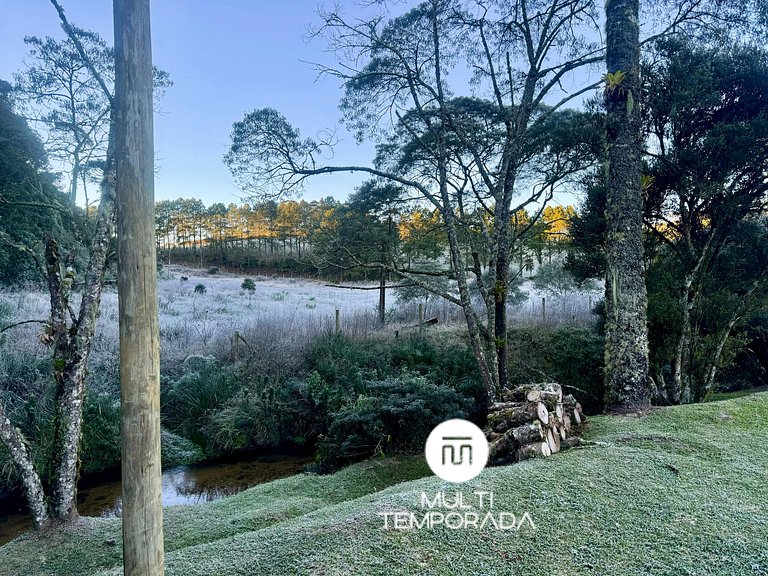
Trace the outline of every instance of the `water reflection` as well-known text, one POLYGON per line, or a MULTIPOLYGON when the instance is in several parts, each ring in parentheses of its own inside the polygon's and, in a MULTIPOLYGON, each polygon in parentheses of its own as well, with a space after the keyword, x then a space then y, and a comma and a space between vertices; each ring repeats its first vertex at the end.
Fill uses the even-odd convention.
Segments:
MULTIPOLYGON (((215 500, 238 493, 250 487, 301 472, 311 458, 292 458, 271 457, 265 458, 223 462, 201 465, 183 466, 164 471, 162 479, 162 494, 163 506, 182 505, 194 505, 215 500)), ((78 512, 84 516, 119 517, 122 509, 121 495, 122 487, 119 477, 93 484, 85 481, 78 488, 78 512)), ((22 513, 23 501, 3 502, 9 513, 0 512, 0 546, 32 527, 31 519, 22 513)))

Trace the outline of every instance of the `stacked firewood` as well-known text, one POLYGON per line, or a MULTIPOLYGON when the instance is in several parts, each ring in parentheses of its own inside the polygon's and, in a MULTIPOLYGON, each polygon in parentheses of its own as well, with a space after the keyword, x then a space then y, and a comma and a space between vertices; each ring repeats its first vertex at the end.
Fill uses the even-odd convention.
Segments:
POLYGON ((564 395, 561 386, 555 383, 528 385, 502 391, 499 402, 490 406, 485 434, 489 442, 489 465, 508 464, 536 456, 547 457, 565 448, 575 447, 580 443, 579 432, 586 419, 581 406, 572 395, 564 395))

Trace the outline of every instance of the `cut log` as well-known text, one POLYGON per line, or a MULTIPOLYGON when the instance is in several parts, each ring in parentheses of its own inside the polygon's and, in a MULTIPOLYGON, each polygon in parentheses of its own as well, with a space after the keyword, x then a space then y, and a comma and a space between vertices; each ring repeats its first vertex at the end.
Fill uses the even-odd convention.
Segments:
POLYGON ((489 412, 497 412, 515 408, 523 407, 526 404, 523 402, 514 402, 510 401, 508 402, 499 402, 495 403, 488 408, 489 412))
POLYGON ((546 441, 550 449, 553 454, 559 452, 561 447, 560 436, 551 429, 547 431, 546 441))
POLYGON ((536 403, 537 412, 537 416, 540 422, 545 425, 548 425, 549 421, 549 414, 548 410, 545 405, 541 401, 536 403))
POLYGON ((506 454, 512 453, 520 447, 524 445, 543 440, 545 436, 541 424, 536 421, 509 430, 500 438, 491 443, 489 447, 489 460, 493 461, 506 454))
POLYGON ((538 442, 522 446, 517 452, 517 460, 523 460, 536 457, 547 457, 551 455, 551 450, 546 442, 538 442))
POLYGON ((562 402, 563 403, 566 410, 571 410, 576 407, 577 402, 573 395, 569 394, 565 396, 564 395, 562 402))
POLYGON ((541 401, 542 397, 542 392, 537 389, 530 389, 526 394, 526 400, 529 402, 537 402, 541 401))
POLYGON ((550 383, 552 384, 524 384, 513 389, 505 388, 499 395, 502 402, 538 402, 541 398, 542 391, 552 395, 560 395, 559 398, 562 398, 562 389, 558 390, 559 384, 550 383))
POLYGON ((580 403, 577 402, 575 407, 574 410, 578 412, 580 417, 581 423, 584 423, 587 419, 585 414, 580 403))
POLYGON ((539 387, 534 384, 529 384, 527 385, 519 386, 513 389, 503 389, 500 394, 500 399, 504 402, 513 402, 534 401, 538 400, 535 393, 539 391, 539 387), (528 392, 534 392, 534 400, 528 400, 528 392))
POLYGON ((506 433, 511 435, 514 439, 515 443, 519 446, 532 443, 537 441, 541 441, 544 437, 544 432, 540 423, 541 422, 536 421, 512 429, 506 433))
POLYGON ((561 426, 561 421, 554 413, 550 412, 549 417, 548 427, 552 429, 555 429, 561 426))
POLYGON ((514 428, 533 421, 540 420, 546 424, 548 417, 548 413, 546 407, 542 404, 538 403, 516 404, 510 403, 510 407, 490 413, 487 418, 488 426, 495 432, 505 432, 511 428, 514 428))
MULTIPOLYGON (((536 391, 538 396, 537 401, 544 402, 550 411, 555 411, 557 406, 562 402, 558 393, 553 391, 536 391)), ((532 391, 528 394, 530 394, 534 391, 532 391)))
POLYGON ((548 456, 559 451, 579 445, 581 439, 570 435, 579 433, 579 426, 586 420, 581 406, 572 394, 563 395, 562 386, 553 382, 523 385, 516 388, 503 390, 500 395, 500 401, 490 407, 485 432, 490 444, 489 449, 489 462, 493 465, 506 464, 534 457, 548 456))
POLYGON ((541 384, 540 387, 542 391, 547 392, 553 393, 557 394, 559 403, 562 402, 563 396, 562 388, 560 384, 552 382, 554 383, 549 383, 541 384))

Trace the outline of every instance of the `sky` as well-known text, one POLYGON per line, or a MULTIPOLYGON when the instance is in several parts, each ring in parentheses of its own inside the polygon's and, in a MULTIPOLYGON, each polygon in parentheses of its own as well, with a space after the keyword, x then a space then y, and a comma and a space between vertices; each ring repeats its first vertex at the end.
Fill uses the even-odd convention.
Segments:
MULTIPOLYGON (((316 3, 312 0, 154 0, 151 4, 153 63, 170 74, 174 84, 166 93, 155 116, 155 150, 159 166, 155 187, 155 199, 198 198, 208 205, 214 202, 239 202, 241 195, 222 159, 228 148, 232 125, 254 108, 274 107, 306 136, 314 136, 322 130, 335 127, 340 138, 333 162, 370 164, 374 152, 372 144, 359 146, 339 123, 338 103, 342 94, 338 80, 328 78, 318 79, 311 62, 331 62, 321 40, 306 41, 307 25, 317 22, 316 3)), ((0 78, 11 82, 13 73, 22 69, 27 48, 24 35, 63 37, 56 11, 48 0, 2 0, 0 10, 0 78)), ((112 2, 108 0, 60 0, 71 24, 97 32, 112 46, 113 42, 112 2)), ((311 178, 302 197, 311 200, 330 195, 342 200, 366 178, 362 175, 339 174, 311 178)))
MULTIPOLYGON (((317 2, 329 3, 333 0, 152 0, 151 9, 154 65, 170 73, 174 85, 166 91, 155 119, 155 151, 159 169, 155 181, 155 199, 200 198, 207 206, 215 202, 239 202, 243 196, 222 160, 229 147, 232 125, 255 108, 272 107, 281 112, 307 138, 333 128, 339 140, 330 163, 342 165, 370 165, 375 152, 372 143, 358 144, 340 123, 338 104, 342 94, 339 80, 328 77, 318 78, 312 62, 334 64, 333 56, 325 51, 323 39, 307 40, 307 26, 318 22, 317 2)), ((27 48, 24 35, 64 37, 56 11, 49 0, 0 0, 0 78, 11 82, 13 73, 23 69, 27 48)), ((60 0, 71 24, 97 32, 112 46, 113 42, 112 2, 108 0, 60 0)), ((340 173, 307 179, 303 198, 312 201, 330 195, 342 201, 367 178, 363 174, 340 173)), ((346 15, 361 15, 352 0, 339 1, 346 15)), ((561 204, 578 203, 575 193, 557 194, 555 201, 561 204)), ((413 0, 404 0, 395 7, 403 11, 413 0)), ((564 87, 572 90, 576 84, 564 87)))

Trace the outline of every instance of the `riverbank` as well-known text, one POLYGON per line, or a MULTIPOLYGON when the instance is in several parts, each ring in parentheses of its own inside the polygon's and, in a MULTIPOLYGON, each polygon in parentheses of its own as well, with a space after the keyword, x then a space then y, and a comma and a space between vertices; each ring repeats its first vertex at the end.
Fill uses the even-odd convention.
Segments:
MULTIPOLYGON (((165 512, 167 575, 260 574, 388 575, 523 574, 535 575, 577 573, 631 576, 643 574, 768 575, 768 513, 764 510, 768 495, 768 444, 759 440, 768 432, 768 392, 733 400, 656 410, 643 418, 591 417, 587 446, 549 458, 486 471, 460 489, 465 492, 493 491, 496 512, 529 513, 536 529, 500 530, 493 528, 452 530, 445 527, 383 530, 384 513, 424 513, 419 496, 457 489, 430 475, 420 457, 378 459, 352 466, 330 476, 297 476, 261 485, 232 497, 195 508, 171 507, 165 512)), ((120 528, 118 520, 85 518, 70 528, 22 537, 0 549, 0 575, 120 574, 120 528)))
MULTIPOLYGON (((245 455, 227 457, 164 468, 162 479, 162 496, 163 506, 193 506, 231 496, 254 486, 300 473, 315 460, 311 454, 300 454, 245 455)), ((113 469, 82 478, 78 484, 78 512, 83 516, 109 518, 119 517, 122 510, 122 489, 120 469, 113 469)), ((0 503, 0 546, 32 528, 32 519, 28 513, 23 495, 19 493, 0 503)))

